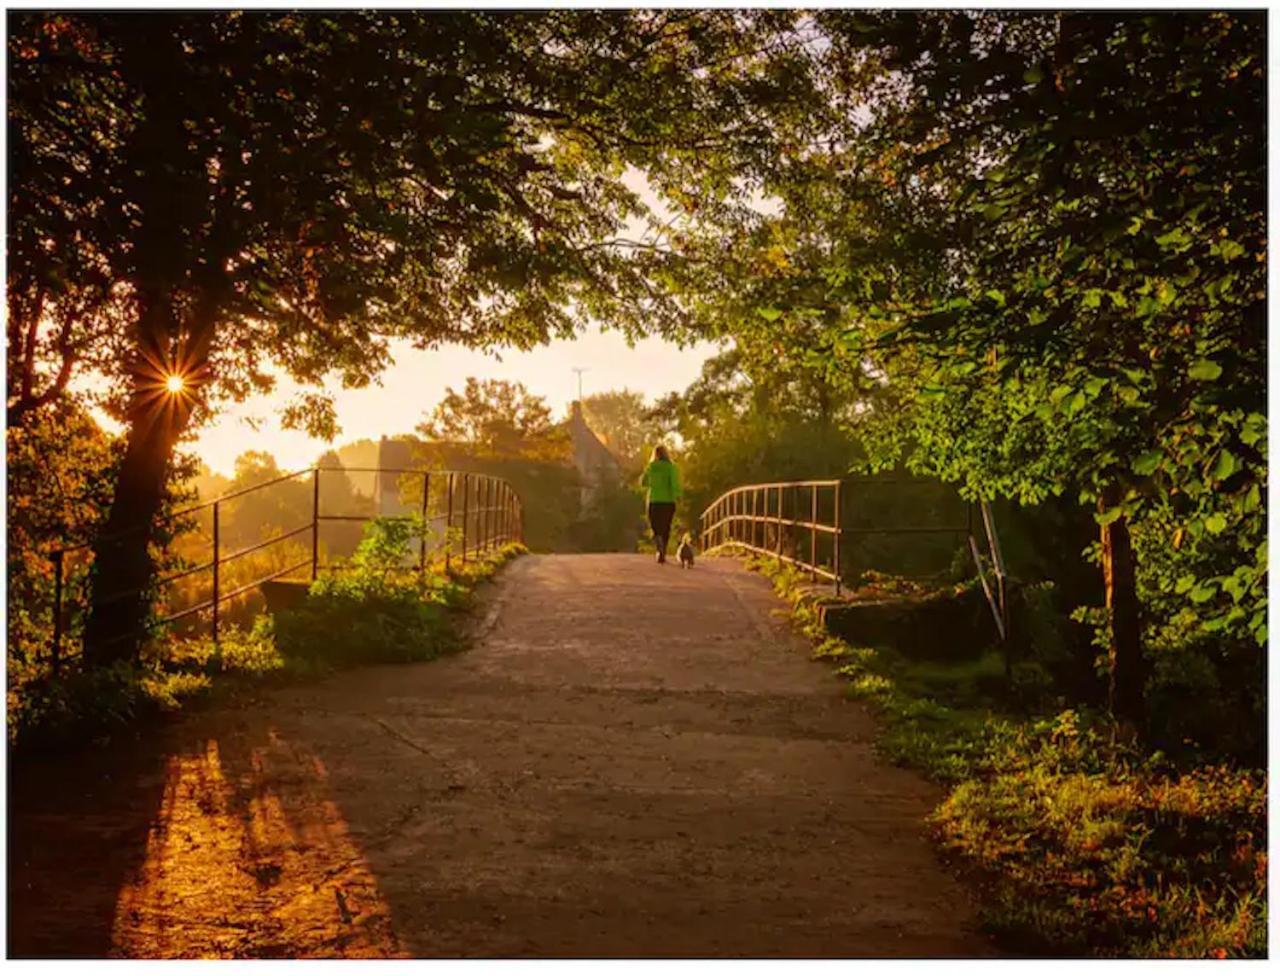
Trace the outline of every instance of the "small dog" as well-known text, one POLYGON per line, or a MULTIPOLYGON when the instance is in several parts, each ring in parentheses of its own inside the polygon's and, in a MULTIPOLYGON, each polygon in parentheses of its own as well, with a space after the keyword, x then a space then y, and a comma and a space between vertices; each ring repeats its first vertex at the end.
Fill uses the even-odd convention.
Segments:
POLYGON ((682 537, 677 550, 677 554, 682 567, 686 569, 693 566, 695 553, 692 543, 692 538, 690 533, 686 532, 682 537))

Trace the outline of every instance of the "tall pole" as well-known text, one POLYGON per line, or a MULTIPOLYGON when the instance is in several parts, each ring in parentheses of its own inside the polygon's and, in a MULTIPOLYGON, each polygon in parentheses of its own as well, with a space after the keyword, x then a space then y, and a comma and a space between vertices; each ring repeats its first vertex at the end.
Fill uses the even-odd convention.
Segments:
POLYGON ((583 394, 582 381, 582 374, 587 371, 588 368, 574 367, 571 370, 577 374, 578 388, 578 401, 581 402, 583 394))

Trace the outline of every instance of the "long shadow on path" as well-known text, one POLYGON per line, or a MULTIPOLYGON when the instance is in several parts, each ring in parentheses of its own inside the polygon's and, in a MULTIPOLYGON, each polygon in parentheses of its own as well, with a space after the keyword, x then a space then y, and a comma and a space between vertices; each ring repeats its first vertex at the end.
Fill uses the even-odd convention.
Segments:
POLYGON ((264 695, 263 703, 208 711, 171 728, 140 769, 116 760, 14 782, 11 795, 10 951, 25 955, 236 956, 973 956, 991 952, 975 929, 971 898, 936 862, 921 827, 937 793, 915 775, 874 761, 871 720, 791 635, 765 582, 719 560, 687 572, 630 555, 523 557, 505 571, 483 635, 464 655, 431 664, 363 669, 264 695))

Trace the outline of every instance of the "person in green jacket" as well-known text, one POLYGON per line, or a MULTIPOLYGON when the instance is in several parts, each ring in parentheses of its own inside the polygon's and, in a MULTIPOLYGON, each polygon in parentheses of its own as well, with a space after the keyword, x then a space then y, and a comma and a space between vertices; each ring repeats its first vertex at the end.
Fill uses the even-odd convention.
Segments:
POLYGON ((677 467, 670 459, 666 447, 660 444, 654 447, 652 456, 641 477, 640 485, 647 489, 647 504, 649 521, 653 532, 657 549, 657 562, 665 563, 671 528, 676 502, 681 497, 682 491, 677 467))

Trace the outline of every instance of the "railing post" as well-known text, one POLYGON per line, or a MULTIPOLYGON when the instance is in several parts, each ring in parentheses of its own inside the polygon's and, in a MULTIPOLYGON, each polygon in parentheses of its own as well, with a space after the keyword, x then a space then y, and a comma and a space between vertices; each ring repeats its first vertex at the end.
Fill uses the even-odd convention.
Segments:
POLYGON ((319 506, 320 492, 319 467, 313 469, 313 508, 312 531, 312 549, 311 578, 313 582, 318 578, 318 548, 319 506))
POLYGON ((482 510, 481 521, 482 551, 489 551, 491 540, 490 536, 492 527, 491 520, 492 492, 493 483, 491 477, 486 477, 484 483, 484 504, 482 510))
POLYGON ((816 582, 817 576, 816 570, 817 544, 818 498, 818 487, 815 483, 811 488, 811 520, 810 524, 811 546, 811 557, 810 561, 811 581, 816 582))
POLYGON ((468 516, 469 502, 469 474, 464 472, 462 482, 462 533, 461 552, 460 557, 461 561, 465 566, 467 551, 468 516))
POLYGON ((841 580, 840 547, 842 538, 841 481, 837 480, 834 490, 834 528, 833 571, 835 575, 835 593, 838 598, 841 594, 841 580))
POLYGON ((419 558, 419 570, 420 576, 425 576, 427 542, 427 519, 429 503, 429 496, 430 476, 429 472, 423 472, 424 484, 421 503, 420 549, 419 558))
POLYGON ((753 488, 751 495, 750 547, 755 548, 757 540, 758 516, 758 491, 753 488))
POLYGON ((51 668, 55 673, 59 670, 62 634, 62 618, 64 563, 64 551, 60 549, 55 553, 54 608, 53 631, 51 650, 51 668))
POLYGON ((782 541, 783 525, 783 486, 779 485, 777 489, 778 493, 777 506, 776 547, 777 560, 779 571, 782 566, 782 553, 783 545, 782 541))
POLYGON ((211 629, 212 639, 216 647, 219 637, 220 570, 220 503, 215 501, 213 505, 212 532, 213 559, 212 564, 212 600, 211 629))
POLYGON ((446 475, 446 520, 444 546, 444 569, 447 576, 449 571, 451 544, 451 535, 453 512, 454 473, 450 472, 446 475))

